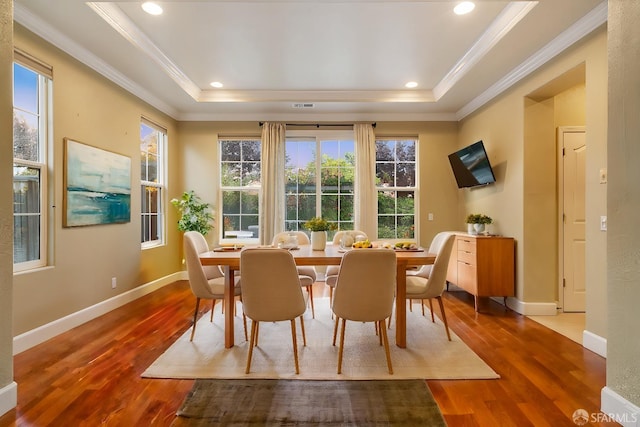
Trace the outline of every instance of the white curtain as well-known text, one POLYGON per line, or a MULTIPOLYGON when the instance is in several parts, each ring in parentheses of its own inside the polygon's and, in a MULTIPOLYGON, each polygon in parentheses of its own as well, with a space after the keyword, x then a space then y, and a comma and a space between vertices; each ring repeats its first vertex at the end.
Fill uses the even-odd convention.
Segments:
POLYGON ((265 245, 270 244, 277 233, 283 230, 285 218, 285 140, 286 125, 282 123, 274 123, 264 122, 262 130, 261 182, 262 194, 260 201, 260 209, 261 215, 259 228, 260 243, 265 245))
POLYGON ((355 221, 354 228, 365 232, 370 239, 377 239, 377 195, 375 187, 375 178, 376 174, 375 165, 375 136, 372 124, 354 124, 354 131, 355 151, 356 159, 355 190, 354 211, 355 221))

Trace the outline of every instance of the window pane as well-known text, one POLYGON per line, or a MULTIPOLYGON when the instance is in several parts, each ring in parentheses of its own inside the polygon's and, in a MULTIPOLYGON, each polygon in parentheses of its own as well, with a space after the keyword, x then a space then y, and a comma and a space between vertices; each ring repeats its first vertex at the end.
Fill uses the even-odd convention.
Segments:
POLYGON ((260 186, 260 173, 261 175, 260 166, 261 166, 260 162, 242 162, 242 178, 241 185, 246 187, 253 186, 253 187, 260 186))
POLYGON ((40 249, 40 226, 41 220, 40 215, 14 215, 14 252, 13 250, 14 263, 18 263, 38 260, 41 258, 40 249))
POLYGON ((396 182, 395 186, 400 187, 411 187, 415 186, 415 163, 398 163, 397 166, 396 182))
POLYGON ((41 200, 40 183, 40 169, 31 167, 18 166, 14 164, 13 171, 13 212, 16 214, 23 213, 40 213, 41 200))
POLYGON ((240 186, 241 182, 241 164, 238 162, 231 163, 229 162, 223 162, 221 166, 221 185, 230 187, 233 186, 240 186))
POLYGON ((38 74, 31 70, 16 63, 14 63, 14 91, 13 104, 15 108, 35 114, 38 114, 39 96, 38 74))
POLYGON ((240 191, 222 191, 223 205, 223 214, 240 214, 240 191))
POLYGON ((376 163, 376 185, 381 186, 395 186, 395 164, 390 162, 385 162, 383 163, 376 163))
POLYGON ((387 215, 394 214, 396 210, 395 199, 395 191, 379 191, 378 194, 378 215, 387 215))
POLYGON ((240 161, 241 155, 241 148, 240 144, 236 141, 221 141, 220 144, 221 151, 220 152, 220 157, 222 162, 229 161, 240 161))
POLYGON ((39 133, 38 116, 22 111, 14 110, 13 126, 14 138, 14 145, 13 149, 15 158, 23 160, 35 161, 39 161, 39 133))
POLYGON ((397 161, 402 162, 415 162, 415 140, 403 140, 401 141, 397 141, 397 146, 396 155, 397 161))
POLYGON ((257 190, 247 191, 241 193, 241 199, 242 213, 245 215, 257 215, 259 206, 259 194, 257 190))
POLYGON ((397 213, 402 214, 412 214, 415 212, 414 197, 414 192, 402 192, 398 191, 397 194, 397 213))

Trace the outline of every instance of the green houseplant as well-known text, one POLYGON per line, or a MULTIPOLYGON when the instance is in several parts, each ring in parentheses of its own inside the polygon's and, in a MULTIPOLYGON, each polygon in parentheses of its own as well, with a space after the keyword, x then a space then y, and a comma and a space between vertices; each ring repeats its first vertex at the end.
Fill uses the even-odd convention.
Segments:
POLYGON ((336 228, 335 223, 330 223, 326 220, 320 217, 314 217, 307 221, 303 224, 303 228, 304 228, 312 232, 323 231, 335 230, 336 228))
POLYGON ((312 250, 324 250, 326 247, 327 235, 327 231, 331 230, 335 230, 337 227, 335 223, 330 223, 326 220, 320 217, 314 217, 309 220, 303 224, 303 228, 311 231, 311 242, 312 250))
POLYGON ((172 199, 171 202, 179 211, 182 216, 178 222, 178 230, 183 231, 198 231, 205 236, 213 227, 213 223, 214 217, 210 208, 210 204, 203 201, 193 191, 184 192, 180 199, 172 199))
POLYGON ((485 226, 493 222, 492 218, 486 215, 482 214, 469 214, 466 219, 466 223, 468 224, 468 234, 476 234, 481 233, 485 231, 485 226))

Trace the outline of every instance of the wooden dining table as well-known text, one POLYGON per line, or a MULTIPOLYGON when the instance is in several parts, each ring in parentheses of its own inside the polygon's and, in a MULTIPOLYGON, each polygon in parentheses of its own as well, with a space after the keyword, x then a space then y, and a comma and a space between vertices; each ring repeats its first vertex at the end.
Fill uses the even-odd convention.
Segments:
MULTIPOLYGON (((203 265, 217 265, 223 268, 225 277, 225 347, 230 348, 234 346, 234 295, 233 291, 235 271, 240 270, 240 249, 235 249, 224 248, 224 250, 217 250, 200 253, 200 260, 203 265)), ((396 346, 406 349, 406 272, 408 268, 417 267, 434 263, 436 255, 422 250, 418 251, 401 251, 396 252, 397 265, 396 288, 396 320, 395 324, 396 330, 396 346)), ((298 249, 290 250, 298 266, 317 266, 340 265, 344 251, 340 249, 338 245, 327 245, 325 250, 312 250, 311 245, 300 245, 298 249)))

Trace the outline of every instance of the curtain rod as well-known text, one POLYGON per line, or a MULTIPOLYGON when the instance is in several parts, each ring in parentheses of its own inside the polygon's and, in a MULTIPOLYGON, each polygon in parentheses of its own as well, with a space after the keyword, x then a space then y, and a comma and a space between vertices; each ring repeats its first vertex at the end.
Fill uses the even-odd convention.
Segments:
MULTIPOLYGON (((287 123, 284 125, 289 126, 295 126, 314 127, 318 128, 321 126, 338 127, 342 127, 346 126, 351 127, 355 124, 354 123, 348 124, 350 123, 333 123, 335 124, 329 123, 287 123)), ((259 126, 263 126, 264 122, 259 122, 259 126)), ((376 122, 372 123, 372 127, 376 127, 376 122)))

